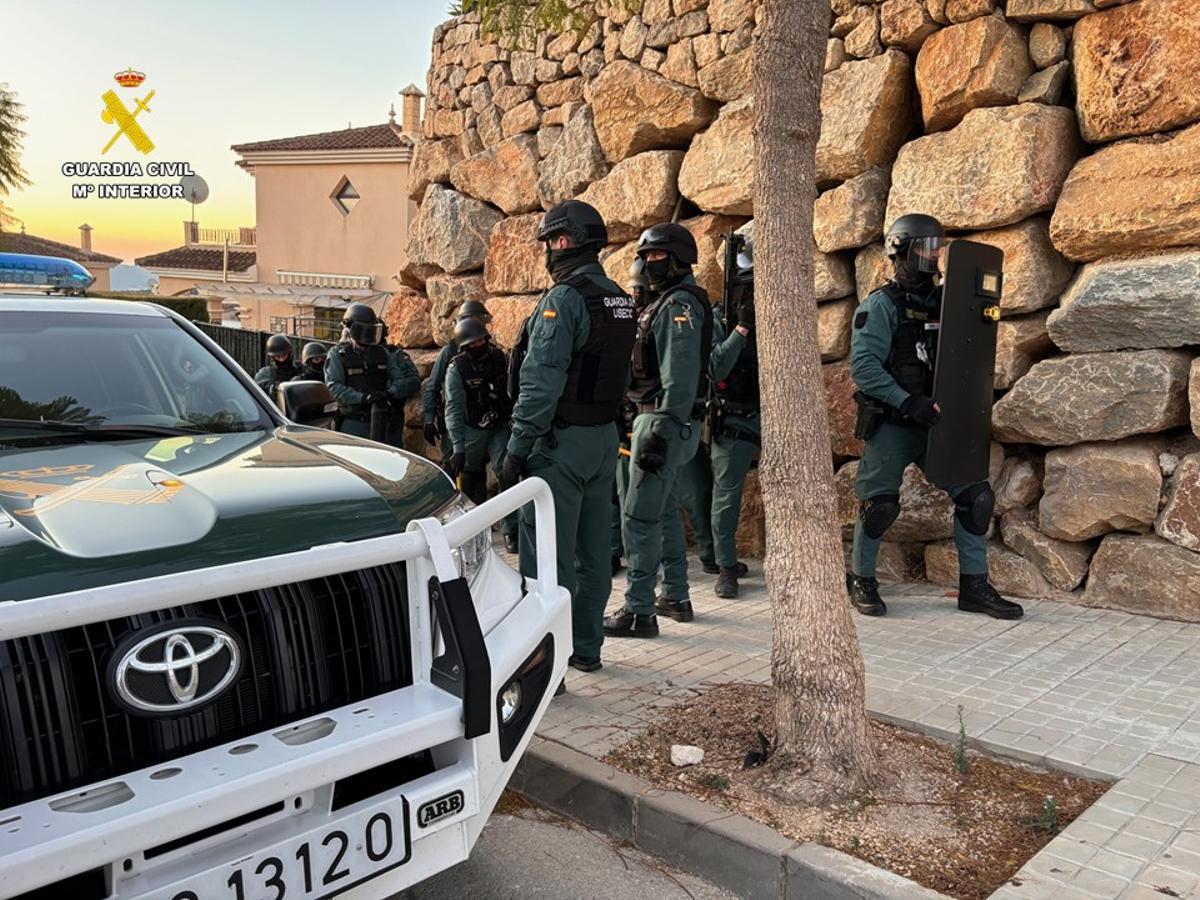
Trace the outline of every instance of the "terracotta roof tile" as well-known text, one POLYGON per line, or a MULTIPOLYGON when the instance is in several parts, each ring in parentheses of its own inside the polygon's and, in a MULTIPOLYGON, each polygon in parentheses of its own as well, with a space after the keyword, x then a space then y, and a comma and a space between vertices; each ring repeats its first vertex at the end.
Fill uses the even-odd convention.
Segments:
POLYGON ((121 259, 93 251, 87 251, 77 246, 70 245, 24 233, 0 232, 0 252, 32 254, 66 258, 81 263, 122 263, 121 259))
POLYGON ((389 123, 376 125, 234 145, 232 149, 239 153, 262 151, 286 151, 368 149, 407 146, 411 140, 403 135, 399 128, 389 123))
MULTIPOLYGON (((202 270, 221 272, 223 263, 223 249, 184 246, 135 259, 137 265, 149 268, 164 268, 202 270)), ((252 251, 240 251, 230 250, 228 255, 229 259, 229 272, 244 272, 256 263, 256 253, 252 251)))

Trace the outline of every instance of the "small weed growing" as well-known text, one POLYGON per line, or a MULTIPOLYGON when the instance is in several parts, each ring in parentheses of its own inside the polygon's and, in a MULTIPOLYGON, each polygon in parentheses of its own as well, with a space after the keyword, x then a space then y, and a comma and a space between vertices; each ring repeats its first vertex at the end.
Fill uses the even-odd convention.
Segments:
POLYGON ((1058 808, 1056 800, 1051 794, 1044 798, 1041 810, 1035 815, 1023 819, 1021 823, 1032 830, 1048 834, 1057 834, 1060 829, 1058 808))
POLYGON ((709 773, 700 778, 700 784, 710 789, 723 792, 729 789, 730 783, 729 779, 724 775, 716 773, 709 773))
POLYGON ((967 739, 963 705, 958 705, 957 710, 959 725, 959 731, 954 751, 954 761, 957 772, 961 775, 965 776, 969 774, 971 766, 966 747, 967 739))

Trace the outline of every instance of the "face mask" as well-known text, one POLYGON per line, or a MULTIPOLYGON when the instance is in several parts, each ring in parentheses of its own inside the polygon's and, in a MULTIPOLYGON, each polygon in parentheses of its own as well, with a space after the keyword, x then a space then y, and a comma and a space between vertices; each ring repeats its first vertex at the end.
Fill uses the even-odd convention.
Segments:
POLYGON ((645 273, 651 287, 655 290, 659 290, 666 285, 672 274, 672 262, 669 257, 662 259, 645 261, 645 273))
POLYGON ((570 247, 562 249, 553 249, 548 242, 546 248, 546 269, 556 282, 565 279, 576 269, 583 265, 596 262, 598 258, 597 248, 593 245, 581 247, 570 247))
POLYGON ((475 345, 474 344, 466 348, 469 355, 476 358, 486 355, 488 348, 486 342, 475 345))

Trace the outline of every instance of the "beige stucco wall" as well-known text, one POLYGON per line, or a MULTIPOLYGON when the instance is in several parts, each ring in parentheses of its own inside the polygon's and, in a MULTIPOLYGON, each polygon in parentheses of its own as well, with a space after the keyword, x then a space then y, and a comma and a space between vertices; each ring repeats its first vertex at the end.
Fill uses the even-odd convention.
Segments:
POLYGON ((88 272, 96 279, 90 290, 107 292, 111 290, 110 271, 112 266, 108 265, 98 265, 94 263, 84 265, 88 272))
POLYGON ((394 290, 399 284, 391 277, 405 265, 408 230, 417 208, 408 198, 409 164, 388 161, 384 163, 255 164, 258 279, 270 283, 278 283, 277 270, 373 275, 375 290, 394 290), (348 215, 344 215, 331 199, 343 176, 348 178, 362 198, 348 215))
POLYGON ((171 297, 189 291, 194 288, 198 288, 203 292, 204 287, 212 284, 212 282, 196 279, 181 278, 156 275, 159 280, 155 293, 160 296, 171 297))

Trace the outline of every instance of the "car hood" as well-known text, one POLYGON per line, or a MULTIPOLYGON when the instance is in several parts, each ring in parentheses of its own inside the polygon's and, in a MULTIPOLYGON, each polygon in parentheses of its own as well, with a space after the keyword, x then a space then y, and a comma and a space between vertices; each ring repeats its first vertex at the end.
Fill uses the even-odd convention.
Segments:
POLYGON ((56 445, 0 454, 0 600, 23 599, 308 549, 316 545, 367 538, 402 531, 412 519, 430 515, 452 500, 455 488, 438 468, 419 457, 343 434, 317 429, 290 426, 263 432, 56 445))

